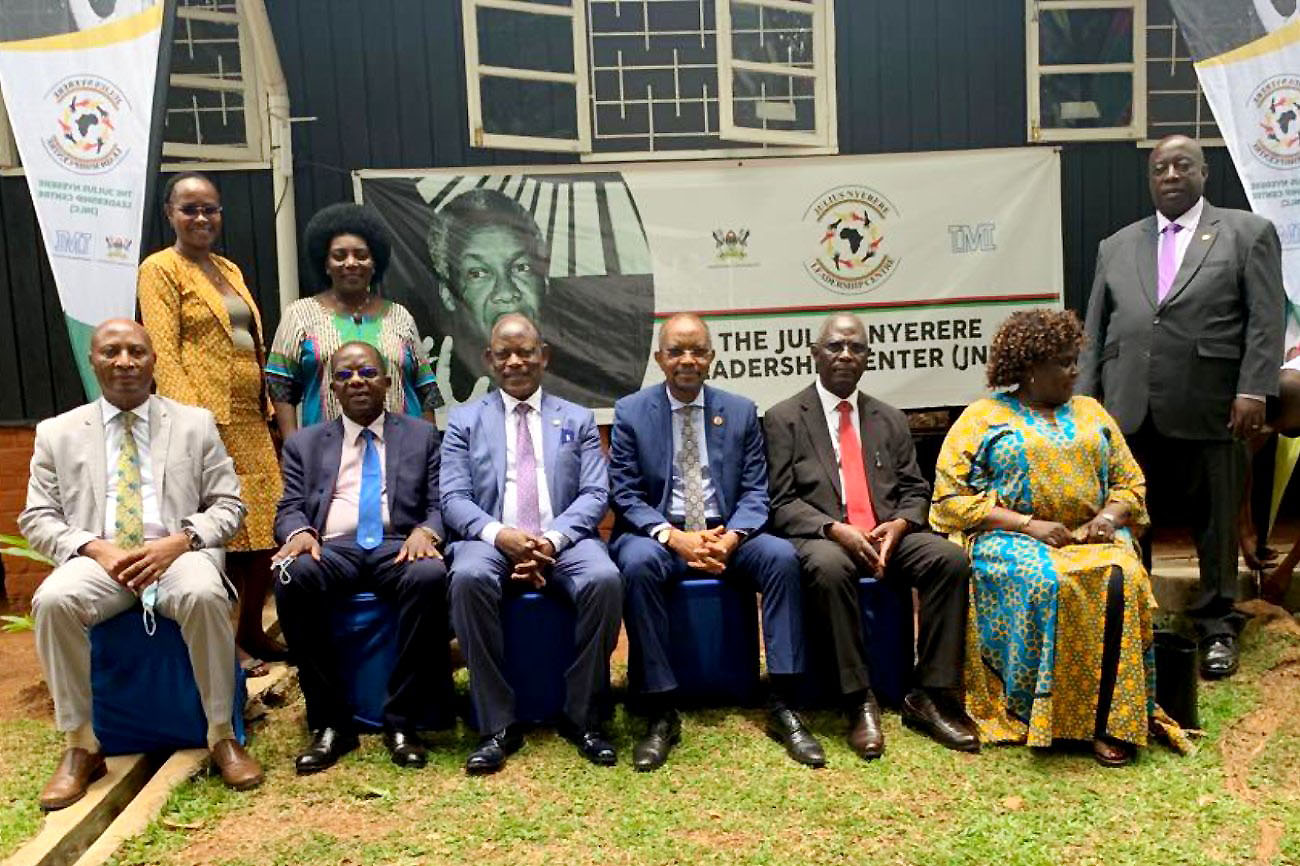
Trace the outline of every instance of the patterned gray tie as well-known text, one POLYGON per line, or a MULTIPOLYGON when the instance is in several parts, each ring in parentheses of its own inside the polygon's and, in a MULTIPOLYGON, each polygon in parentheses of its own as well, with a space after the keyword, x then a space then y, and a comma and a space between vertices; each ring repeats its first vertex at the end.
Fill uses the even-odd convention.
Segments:
POLYGON ((677 460, 680 475, 683 481, 684 517, 684 530, 689 531, 699 531, 706 528, 704 489, 701 467, 699 441, 694 421, 696 406, 687 405, 680 410, 682 421, 682 448, 677 460))

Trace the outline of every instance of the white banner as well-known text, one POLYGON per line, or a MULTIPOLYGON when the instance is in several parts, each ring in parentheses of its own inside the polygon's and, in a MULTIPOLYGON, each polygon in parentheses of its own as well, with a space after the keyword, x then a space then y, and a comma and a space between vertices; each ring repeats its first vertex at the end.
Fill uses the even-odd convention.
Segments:
POLYGON ((1281 240, 1283 280, 1289 300, 1285 359, 1293 361, 1300 352, 1300 13, 1293 2, 1286 13, 1272 0, 1173 0, 1173 9, 1189 43, 1200 82, 1228 148, 1252 209, 1275 223, 1281 240))
POLYGON ((63 19, 45 21, 51 3, 36 11, 20 0, 0 4, 0 32, 8 41, 0 42, 0 84, 69 330, 72 347, 89 394, 98 393, 86 360, 90 332, 100 321, 115 316, 133 317, 153 102, 163 10, 160 0, 127 0, 105 5, 74 1, 63 19))
POLYGON ((961 406, 984 393, 988 343, 1000 322, 1015 308, 1063 305, 1059 157, 1053 148, 1014 149, 900 155, 639 165, 620 167, 498 170, 491 174, 439 171, 358 173, 358 194, 392 225, 397 241, 384 292, 409 306, 439 363, 440 386, 448 403, 462 402, 487 387, 481 355, 489 322, 511 308, 538 315, 554 351, 549 388, 598 409, 662 376, 651 357, 657 323, 678 310, 698 312, 709 321, 717 356, 711 377, 715 385, 749 396, 765 409, 813 380, 810 344, 828 312, 858 312, 866 323, 872 354, 863 386, 881 399, 904 408, 961 406))

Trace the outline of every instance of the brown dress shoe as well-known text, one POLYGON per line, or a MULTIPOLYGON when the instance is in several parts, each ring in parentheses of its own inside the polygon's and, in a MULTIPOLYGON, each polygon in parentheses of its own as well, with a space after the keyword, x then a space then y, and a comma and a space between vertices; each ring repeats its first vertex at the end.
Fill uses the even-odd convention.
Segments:
POLYGON ((938 700, 924 689, 914 689, 904 699, 901 709, 902 720, 905 725, 926 734, 941 745, 952 750, 967 752, 979 752, 980 745, 976 728, 962 708, 952 706, 945 700, 938 700))
POLYGON ((83 797, 89 784, 105 775, 106 767, 102 753, 92 754, 81 748, 69 748, 64 753, 59 765, 42 790, 39 801, 40 808, 45 811, 59 810, 71 805, 83 797))
POLYGON ((227 738, 217 742, 211 749, 211 760, 218 769, 224 783, 233 790, 241 791, 250 789, 260 785, 263 780, 263 772, 259 763, 249 755, 235 739, 227 738))
POLYGON ((858 756, 865 760, 872 760, 878 758, 883 754, 884 742, 880 719, 880 710, 873 693, 868 692, 865 700, 849 712, 850 727, 847 737, 847 743, 858 756))

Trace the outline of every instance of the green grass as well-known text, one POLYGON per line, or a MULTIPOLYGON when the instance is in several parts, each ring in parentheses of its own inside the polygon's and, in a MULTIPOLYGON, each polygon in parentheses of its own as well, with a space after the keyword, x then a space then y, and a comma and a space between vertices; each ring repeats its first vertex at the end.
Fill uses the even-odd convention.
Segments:
POLYGON ((62 738, 48 722, 28 720, 0 721, 0 859, 5 858, 38 832, 42 816, 37 803, 37 796, 47 777, 54 769, 60 757, 62 738))
MULTIPOLYGON (((829 768, 818 772, 799 767, 762 734, 760 711, 719 710, 687 713, 683 741, 661 772, 636 775, 627 760, 642 723, 619 712, 611 728, 620 752, 620 766, 603 770, 584 763, 569 744, 547 731, 534 733, 500 775, 470 779, 460 769, 474 738, 464 730, 435 736, 429 768, 412 773, 393 767, 378 737, 364 737, 363 748, 323 775, 294 777, 291 760, 305 740, 301 701, 295 698, 255 731, 252 750, 268 769, 264 787, 245 795, 228 792, 215 777, 203 777, 177 790, 151 828, 118 851, 116 864, 221 864, 227 866, 454 863, 493 864, 1010 864, 1255 864, 1263 828, 1274 836, 1263 863, 1300 864, 1300 716, 1270 667, 1300 652, 1297 639, 1252 628, 1244 638, 1246 658, 1241 674, 1227 682, 1203 684, 1200 714, 1208 735, 1195 755, 1182 758, 1159 745, 1146 751, 1135 766, 1115 771, 1099 767, 1084 750, 1039 755, 1021 747, 990 748, 977 757, 948 752, 886 717, 887 754, 878 762, 863 764, 842 743, 843 722, 833 714, 811 714, 810 721, 829 752, 829 768), (1246 769, 1244 794, 1228 790, 1220 743, 1238 720, 1269 706, 1292 708, 1246 769)), ((57 753, 56 737, 47 736, 38 756, 45 762, 0 787, 9 800, 33 798, 57 753)), ((0 829, 30 833, 30 818, 6 818, 0 829)))

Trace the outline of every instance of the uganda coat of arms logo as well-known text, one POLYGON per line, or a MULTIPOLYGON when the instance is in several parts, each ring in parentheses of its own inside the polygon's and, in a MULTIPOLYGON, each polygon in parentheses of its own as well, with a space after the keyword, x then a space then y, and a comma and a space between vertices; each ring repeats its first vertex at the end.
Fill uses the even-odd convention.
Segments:
POLYGON ((805 211, 804 221, 816 224, 818 235, 818 253, 805 263, 806 270, 819 283, 832 291, 842 294, 861 294, 872 290, 884 282, 896 269, 900 259, 888 251, 888 221, 898 213, 896 207, 879 192, 861 185, 849 185, 835 188, 820 195, 805 211))
POLYGON ((1251 152, 1265 164, 1280 169, 1288 169, 1300 166, 1300 76, 1288 74, 1271 77, 1258 86, 1252 94, 1249 103, 1255 111, 1259 127, 1258 136, 1251 145, 1251 152))
POLYGON ((79 75, 63 79, 48 94, 53 116, 52 131, 42 140, 46 151, 55 161, 73 171, 85 174, 97 174, 109 170, 126 156, 127 150, 121 145, 117 127, 123 114, 130 111, 130 106, 120 89, 106 79, 91 75, 79 75))

